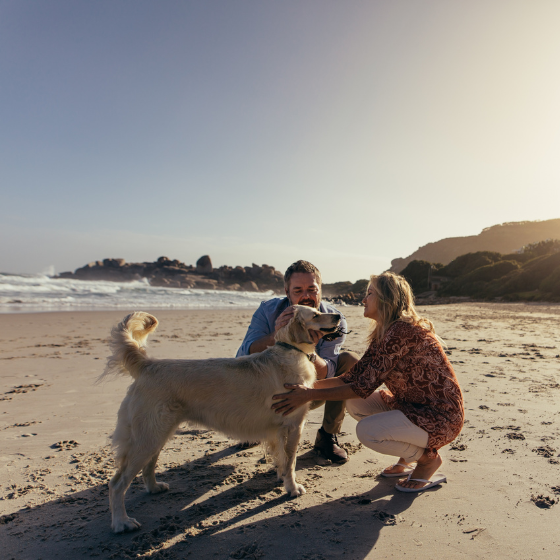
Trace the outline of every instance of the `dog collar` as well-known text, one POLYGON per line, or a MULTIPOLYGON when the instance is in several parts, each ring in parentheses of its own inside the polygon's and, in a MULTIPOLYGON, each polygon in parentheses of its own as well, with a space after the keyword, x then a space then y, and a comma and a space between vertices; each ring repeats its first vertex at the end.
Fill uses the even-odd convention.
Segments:
POLYGON ((308 354, 304 352, 300 349, 295 346, 282 342, 276 342, 275 344, 287 349, 292 349, 302 353, 306 355, 310 362, 313 363, 316 361, 317 355, 315 352, 308 354))

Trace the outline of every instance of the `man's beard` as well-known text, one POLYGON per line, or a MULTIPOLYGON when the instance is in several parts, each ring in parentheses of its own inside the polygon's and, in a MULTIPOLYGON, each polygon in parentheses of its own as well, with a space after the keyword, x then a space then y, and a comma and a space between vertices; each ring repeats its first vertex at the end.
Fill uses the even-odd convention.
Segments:
POLYGON ((319 296, 317 299, 317 303, 313 300, 309 298, 305 298, 296 303, 299 305, 307 306, 315 308, 319 306, 321 300, 319 296))

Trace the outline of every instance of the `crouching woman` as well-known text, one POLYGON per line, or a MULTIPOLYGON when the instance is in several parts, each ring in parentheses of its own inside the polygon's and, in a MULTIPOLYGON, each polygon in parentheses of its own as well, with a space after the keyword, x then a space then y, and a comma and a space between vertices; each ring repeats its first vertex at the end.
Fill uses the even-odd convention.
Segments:
POLYGON ((307 402, 314 400, 346 400, 347 411, 357 420, 357 436, 364 445, 380 453, 399 457, 398 462, 380 473, 384 476, 404 477, 408 474, 407 480, 397 485, 397 489, 407 492, 417 492, 445 481, 445 476, 438 472, 442 462, 438 449, 454 440, 460 433, 464 420, 464 407, 462 394, 455 374, 430 321, 419 316, 414 306, 411 288, 403 277, 389 272, 372 276, 364 300, 364 316, 373 320, 369 340, 369 346, 361 360, 344 375, 317 381, 311 389, 300 385, 286 385, 290 392, 272 397, 279 402, 272 405, 276 412, 286 415, 307 402), (377 390, 384 383, 387 390, 377 390))

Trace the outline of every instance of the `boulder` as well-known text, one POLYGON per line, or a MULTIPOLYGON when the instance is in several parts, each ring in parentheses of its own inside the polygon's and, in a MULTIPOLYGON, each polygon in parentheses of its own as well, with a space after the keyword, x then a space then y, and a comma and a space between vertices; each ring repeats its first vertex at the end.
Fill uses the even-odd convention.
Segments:
POLYGON ((116 259, 112 258, 108 258, 103 260, 103 266, 110 267, 121 267, 125 265, 126 263, 125 259, 119 258, 116 259))
POLYGON ((246 291, 256 292, 260 290, 258 286, 255 282, 251 281, 246 282, 242 284, 242 289, 246 291))
POLYGON ((176 287, 172 285, 175 283, 174 282, 167 278, 161 277, 153 277, 148 280, 150 281, 149 282, 150 286, 157 287, 176 287))
POLYGON ((262 267, 258 266, 257 264, 253 263, 251 268, 251 272, 250 273, 253 278, 257 278, 261 275, 262 271, 262 267))
POLYGON ((194 288, 199 289, 211 290, 216 289, 218 283, 214 280, 197 280, 194 286, 194 288))
POLYGON ((205 256, 200 257, 196 263, 196 272, 202 274, 207 274, 212 272, 213 270, 211 259, 208 255, 203 255, 205 256))

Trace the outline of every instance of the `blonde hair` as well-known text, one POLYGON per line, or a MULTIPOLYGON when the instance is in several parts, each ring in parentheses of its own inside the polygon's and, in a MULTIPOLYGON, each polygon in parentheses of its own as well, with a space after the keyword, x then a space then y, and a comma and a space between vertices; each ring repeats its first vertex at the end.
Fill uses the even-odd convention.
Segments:
POLYGON ((401 321, 417 325, 435 334, 435 329, 432 322, 418 314, 414 306, 414 297, 410 285, 404 277, 390 272, 385 272, 379 275, 371 275, 368 287, 374 290, 377 296, 377 302, 379 321, 372 320, 372 324, 368 339, 369 344, 380 342, 389 327, 396 321, 401 321))

